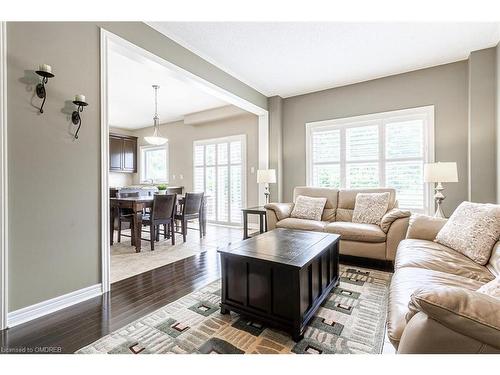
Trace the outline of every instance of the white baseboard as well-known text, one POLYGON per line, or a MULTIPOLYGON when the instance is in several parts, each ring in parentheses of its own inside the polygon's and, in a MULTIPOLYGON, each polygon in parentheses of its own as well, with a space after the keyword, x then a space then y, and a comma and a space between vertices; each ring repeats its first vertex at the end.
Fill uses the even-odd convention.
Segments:
POLYGON ((89 299, 98 296, 102 294, 102 288, 101 284, 97 284, 48 300, 8 313, 7 322, 8 327, 12 327, 29 321, 54 312, 89 299))

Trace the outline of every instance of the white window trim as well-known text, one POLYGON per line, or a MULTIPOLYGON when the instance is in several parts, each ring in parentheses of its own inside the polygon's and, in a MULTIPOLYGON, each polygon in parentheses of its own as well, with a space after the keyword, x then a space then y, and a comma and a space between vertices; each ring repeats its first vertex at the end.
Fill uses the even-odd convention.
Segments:
MULTIPOLYGON (((197 166, 195 166, 195 152, 196 146, 223 143, 229 143, 233 141, 241 141, 242 147, 242 160, 241 164, 242 168, 242 208, 247 207, 247 139, 246 134, 237 135, 217 138, 198 140, 193 141, 193 161, 192 165, 193 171, 193 188, 195 184, 195 170, 197 166)), ((236 225, 240 226, 242 224, 238 224, 229 222, 216 221, 210 220, 210 222, 218 224, 231 225, 236 225)), ((228 210, 231 213, 231 206, 229 201, 228 210)), ((216 208, 217 206, 217 201, 218 197, 217 196, 213 198, 216 200, 216 208)), ((230 177, 230 173, 229 176, 229 187, 231 182, 230 177)), ((204 179, 206 179, 206 172, 204 172, 204 179)), ((228 165, 231 165, 229 158, 228 160, 228 165)), ((206 185, 204 180, 203 186, 207 186, 206 185)), ((216 164, 217 162, 217 152, 216 154, 216 164)), ((203 165, 206 170, 205 162, 203 165)))
MULTIPOLYGON (((401 120, 408 121, 414 119, 420 119, 424 121, 424 163, 434 162, 435 155, 434 136, 434 105, 391 111, 344 118, 305 123, 306 133, 306 181, 307 185, 312 185, 312 164, 311 135, 314 129, 321 128, 341 128, 344 132, 346 128, 364 125, 378 124, 382 121, 381 129, 384 131, 386 123, 401 120)), ((434 202, 431 184, 424 184, 424 208, 423 213, 430 214, 434 213, 434 202)), ((385 162, 385 134, 379 132, 379 162, 385 162)), ((380 181, 385 181, 384 171, 379 167, 380 181)), ((341 173, 341 186, 345 186, 345 173, 341 173)), ((345 160, 342 162, 343 152, 341 152, 341 156, 340 165, 345 164, 345 160)), ((403 161, 406 159, 402 158, 400 159, 391 159, 391 161, 403 161)), ((341 149, 346 146, 341 144, 341 149)), ((420 212, 416 209, 415 212, 420 212)))
POLYGON ((153 150, 166 150, 167 161, 166 164, 167 169, 166 174, 166 180, 154 180, 153 183, 169 183, 170 166, 170 162, 169 147, 168 142, 163 145, 144 145, 140 146, 139 158, 138 163, 139 161, 139 177, 140 183, 150 183, 151 181, 145 179, 146 168, 145 167, 145 159, 143 156, 144 151, 153 150))

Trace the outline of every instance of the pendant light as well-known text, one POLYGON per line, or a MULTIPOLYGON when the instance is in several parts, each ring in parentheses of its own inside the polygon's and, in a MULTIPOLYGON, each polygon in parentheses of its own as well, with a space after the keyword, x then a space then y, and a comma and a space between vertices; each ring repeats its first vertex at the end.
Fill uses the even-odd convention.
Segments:
POLYGON ((150 144, 153 145, 161 145, 165 144, 168 140, 168 139, 161 136, 159 128, 160 125, 157 107, 157 99, 158 89, 161 87, 158 85, 153 85, 152 87, 154 88, 155 92, 155 113, 153 119, 154 124, 154 128, 153 135, 151 136, 144 137, 145 141, 150 144))

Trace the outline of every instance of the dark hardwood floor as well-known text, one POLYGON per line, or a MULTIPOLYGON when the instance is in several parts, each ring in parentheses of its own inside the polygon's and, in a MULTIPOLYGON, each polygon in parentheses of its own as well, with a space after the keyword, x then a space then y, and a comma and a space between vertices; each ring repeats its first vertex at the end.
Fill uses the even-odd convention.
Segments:
POLYGON ((132 277, 112 284, 111 291, 103 295, 15 327, 0 332, 0 353, 20 353, 33 352, 72 353, 79 349, 153 311, 219 278, 219 255, 214 251, 208 251, 132 277))
MULTIPOLYGON (((71 353, 187 294, 219 278, 220 274, 219 256, 215 250, 202 253, 132 277, 112 284, 111 291, 103 295, 15 327, 0 332, 0 353, 71 353)), ((341 263, 390 271, 390 265, 357 258, 341 256, 341 263)))

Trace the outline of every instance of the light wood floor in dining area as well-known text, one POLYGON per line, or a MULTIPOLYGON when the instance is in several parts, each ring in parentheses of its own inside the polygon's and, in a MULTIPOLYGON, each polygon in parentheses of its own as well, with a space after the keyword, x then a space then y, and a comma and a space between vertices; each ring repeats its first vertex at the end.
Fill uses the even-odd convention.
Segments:
MULTIPOLYGON (((151 251, 149 241, 142 241, 140 254, 135 252, 135 247, 131 246, 131 241, 130 237, 122 236, 120 244, 117 241, 117 231, 114 235, 115 240, 113 246, 110 247, 111 255, 111 282, 113 283, 139 274, 177 261, 206 251, 215 251, 219 248, 238 241, 242 240, 243 232, 241 228, 225 226, 213 225, 209 224, 207 227, 207 232, 204 238, 200 239, 198 230, 188 230, 188 234, 187 241, 184 243, 180 234, 176 234, 176 244, 172 245, 170 239, 164 239, 162 234, 159 241, 155 243, 155 250, 151 251)), ((143 231, 142 238, 149 238, 149 232, 143 231)), ((193 228, 198 226, 197 221, 189 224, 193 228)), ((126 230, 121 232, 130 236, 130 230, 126 230)))

